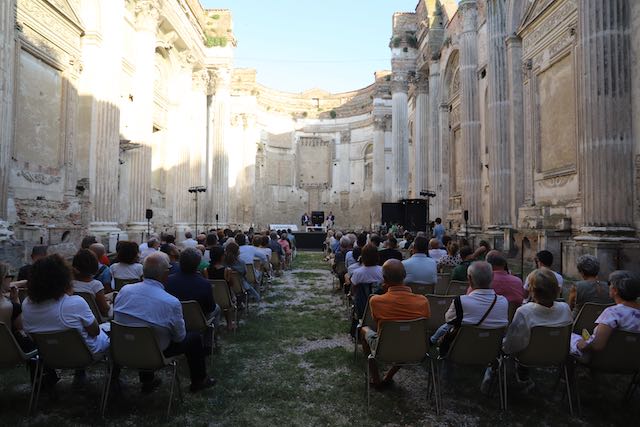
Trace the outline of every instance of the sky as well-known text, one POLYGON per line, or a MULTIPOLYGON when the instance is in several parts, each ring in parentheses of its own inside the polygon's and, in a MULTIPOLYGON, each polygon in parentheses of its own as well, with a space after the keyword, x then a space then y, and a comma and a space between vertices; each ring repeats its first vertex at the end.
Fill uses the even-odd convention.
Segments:
POLYGON ((334 93, 358 89, 372 84, 374 80, 373 71, 390 69, 390 51, 388 46, 391 35, 392 14, 397 11, 414 12, 418 1, 414 0, 200 0, 204 8, 223 8, 232 10, 234 30, 238 45, 235 51, 235 68, 256 68, 258 82, 271 88, 291 92, 300 92, 313 88, 320 88, 334 93))

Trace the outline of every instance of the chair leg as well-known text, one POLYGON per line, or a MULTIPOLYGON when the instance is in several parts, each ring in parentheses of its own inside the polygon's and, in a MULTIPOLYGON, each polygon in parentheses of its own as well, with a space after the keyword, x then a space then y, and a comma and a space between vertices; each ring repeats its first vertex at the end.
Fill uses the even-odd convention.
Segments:
POLYGON ((569 377, 566 364, 564 364, 563 367, 565 379, 567 395, 569 404, 570 414, 572 416, 574 415, 573 410, 573 406, 571 392, 571 387, 569 381, 569 377))
POLYGON ((370 367, 367 359, 366 368, 366 373, 367 371, 366 378, 366 385, 367 403, 367 411, 369 411, 370 405, 370 367))
POLYGON ((212 324, 211 329, 211 335, 212 351, 210 355, 209 354, 210 362, 209 360, 210 370, 214 369, 213 368, 213 348, 215 345, 215 326, 214 328, 212 324))
POLYGON ((434 392, 435 400, 436 411, 436 415, 440 415, 440 403, 438 387, 437 379, 436 374, 435 364, 433 360, 430 360, 430 364, 432 384, 434 392))
POLYGON ((504 400, 504 410, 507 411, 508 407, 508 393, 507 372, 507 366, 506 359, 503 359, 503 380, 504 400))
POLYGON ((173 370, 170 388, 170 393, 168 406, 167 411, 167 419, 170 415, 170 414, 173 398, 175 384, 177 372, 177 362, 174 361, 172 364, 173 366, 173 370))
POLYGON ((498 365, 497 369, 498 373, 498 385, 499 393, 500 405, 500 409, 504 411, 505 410, 505 406, 504 391, 502 386, 503 382, 503 374, 502 367, 503 361, 501 357, 498 361, 498 365))
POLYGON ((41 367, 41 363, 39 357, 36 361, 36 365, 34 374, 32 382, 32 386, 28 410, 28 415, 31 415, 34 403, 34 399, 37 393, 36 388, 39 388, 40 381, 39 380, 39 372, 41 367))
POLYGON ((639 372, 636 372, 633 376, 631 381, 625 393, 623 401, 624 400, 626 401, 631 399, 638 385, 639 376, 639 372))
POLYGON ((44 367, 44 363, 40 360, 38 364, 39 370, 39 372, 36 368, 37 386, 35 400, 33 403, 33 411, 37 410, 37 406, 39 401, 40 394, 42 387, 43 377, 44 367))
POLYGON ((107 368, 107 375, 106 384, 104 392, 102 405, 101 410, 101 416, 104 418, 108 401, 109 393, 111 385, 113 372, 114 368, 112 363, 109 363, 108 367, 107 368))

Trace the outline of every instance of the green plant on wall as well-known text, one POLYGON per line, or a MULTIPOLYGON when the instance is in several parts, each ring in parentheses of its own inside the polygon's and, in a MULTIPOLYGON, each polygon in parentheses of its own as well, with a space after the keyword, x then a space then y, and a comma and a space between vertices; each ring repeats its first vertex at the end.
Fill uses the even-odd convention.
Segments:
POLYGON ((397 47, 396 48, 400 46, 401 42, 402 41, 400 37, 393 37, 392 42, 393 47, 397 47))
POLYGON ((337 112, 335 110, 331 110, 329 113, 330 117, 333 119, 335 119, 337 116, 337 112))
POLYGON ((226 46, 228 41, 226 37, 211 36, 207 35, 205 42, 206 47, 224 47, 226 46))

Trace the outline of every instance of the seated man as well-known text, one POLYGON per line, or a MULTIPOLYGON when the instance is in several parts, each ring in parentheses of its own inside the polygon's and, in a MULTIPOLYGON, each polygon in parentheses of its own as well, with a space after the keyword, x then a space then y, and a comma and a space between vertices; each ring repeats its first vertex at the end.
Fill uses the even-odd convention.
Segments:
POLYGON ((463 246, 460 250, 460 257, 462 258, 462 262, 453 269, 451 275, 451 280, 461 281, 465 281, 467 278, 467 269, 476 258, 474 253, 470 246, 463 246))
POLYGON ((507 270, 508 267, 506 258, 498 250, 490 250, 486 256, 486 261, 492 266, 493 272, 493 276, 492 287, 496 294, 504 296, 509 302, 514 304, 518 307, 521 305, 526 295, 521 279, 510 274, 507 270))
MULTIPOLYGON (((553 254, 547 250, 543 250, 536 253, 534 260, 536 268, 540 268, 545 267, 549 269, 553 272, 556 277, 558 284, 559 297, 561 295, 564 281, 563 276, 556 272, 551 269, 552 264, 554 259, 553 254)), ((529 285, 528 280, 525 280, 524 289, 529 292, 529 285)))
POLYGON ((37 245, 32 248, 31 255, 32 264, 27 264, 21 267, 18 272, 17 281, 27 280, 30 278, 30 274, 33 264, 37 261, 47 256, 47 251, 48 247, 45 245, 37 245))
MULTIPOLYGON (((116 299, 114 310, 114 320, 126 325, 137 326, 151 326, 155 331, 159 345, 165 356, 169 357, 184 353, 188 362, 191 379, 191 390, 196 391, 211 387, 215 384, 215 380, 207 376, 205 362, 205 357, 201 334, 194 332, 186 333, 181 304, 176 298, 165 291, 164 285, 168 279, 170 265, 168 256, 162 252, 156 252, 146 258, 144 264, 144 278, 142 282, 124 286, 116 299)), ((141 372, 140 377, 143 392, 151 392, 160 384, 159 379, 154 379, 153 373, 141 372)))
POLYGON ((405 283, 412 283, 435 284, 437 281, 437 266, 436 261, 427 255, 427 237, 419 236, 414 239, 414 254, 408 259, 402 262, 406 271, 406 276, 405 283))
MULTIPOLYGON (((410 288, 402 284, 406 274, 404 267, 399 260, 391 259, 384 263, 382 267, 385 294, 372 296, 369 303, 372 316, 379 328, 383 321, 392 321, 411 320, 419 318, 429 318, 430 314, 429 302, 425 296, 412 293, 410 288)), ((386 374, 383 381, 380 381, 380 376, 374 360, 369 360, 372 380, 372 385, 376 387, 390 383, 395 373, 399 370, 399 366, 393 366, 386 374)), ((361 329, 361 337, 365 354, 369 355, 372 349, 376 350, 378 337, 376 332, 366 326, 361 329)))
POLYGON ((396 238, 390 235, 385 243, 385 248, 379 251, 379 265, 383 265, 388 259, 396 259, 402 261, 403 257, 401 252, 397 248, 398 246, 396 238))
MULTIPOLYGON (((253 265, 254 259, 258 259, 262 262, 267 262, 269 261, 264 253, 254 246, 252 245, 248 245, 246 236, 242 233, 238 233, 235 238, 236 242, 239 246, 240 253, 239 258, 245 265, 249 264, 253 265)), ((256 278, 259 282, 260 279, 259 274, 256 270, 256 278)))
MULTIPOLYGON (((180 271, 169 276, 166 291, 181 301, 195 300, 200 306, 204 315, 209 319, 215 319, 214 323, 217 328, 219 321, 220 308, 215 303, 210 283, 198 271, 201 261, 200 250, 192 248, 186 248, 180 255, 180 271)), ((210 333, 204 335, 204 345, 209 353, 212 346, 211 337, 210 333)))
POLYGON ((437 262, 443 257, 447 255, 447 250, 442 248, 441 249, 441 244, 439 240, 435 238, 432 238, 429 242, 429 250, 428 252, 430 257, 434 259, 437 262))
POLYGON ((104 264, 100 261, 106 254, 106 250, 103 244, 99 243, 93 243, 89 248, 95 255, 98 259, 98 270, 93 278, 101 282, 105 289, 105 294, 106 294, 112 291, 111 287, 112 279, 111 271, 108 265, 104 264))
POLYGON ((468 325, 486 328, 496 328, 508 326, 508 302, 505 297, 497 295, 491 287, 493 275, 491 265, 483 261, 476 261, 468 267, 468 281, 472 290, 469 294, 457 297, 461 311, 457 309, 455 300, 445 314, 445 324, 441 326, 431 338, 433 345, 455 325, 468 325))
POLYGON ((141 244, 140 247, 140 260, 142 263, 146 257, 155 252, 159 250, 160 246, 160 242, 158 238, 156 237, 151 237, 146 243, 146 247, 143 248, 141 244))

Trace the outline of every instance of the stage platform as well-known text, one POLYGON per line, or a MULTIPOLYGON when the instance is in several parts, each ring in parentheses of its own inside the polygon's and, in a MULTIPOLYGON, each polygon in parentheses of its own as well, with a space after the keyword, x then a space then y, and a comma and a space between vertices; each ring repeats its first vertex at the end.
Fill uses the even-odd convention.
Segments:
POLYGON ((320 232, 293 232, 296 240, 296 245, 297 249, 302 250, 309 250, 322 251, 326 233, 320 232))

